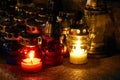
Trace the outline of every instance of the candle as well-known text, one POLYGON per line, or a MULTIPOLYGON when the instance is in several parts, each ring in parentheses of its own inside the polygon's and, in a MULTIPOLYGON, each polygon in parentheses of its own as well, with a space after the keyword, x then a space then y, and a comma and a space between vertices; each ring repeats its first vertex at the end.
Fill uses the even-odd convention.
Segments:
POLYGON ((81 45, 78 45, 80 43, 78 43, 76 47, 74 50, 73 48, 70 54, 70 62, 74 64, 83 64, 87 62, 87 54, 86 50, 79 48, 80 47, 77 47, 81 45))
POLYGON ((37 58, 34 58, 34 51, 31 51, 29 56, 31 57, 23 59, 22 63, 21 61, 21 66, 22 70, 29 72, 36 72, 40 70, 41 70, 42 66, 42 62, 41 59, 37 58))
POLYGON ((77 53, 73 52, 71 52, 70 55, 70 62, 74 64, 83 64, 87 62, 87 53, 86 53, 83 51, 80 53, 75 52, 77 53))

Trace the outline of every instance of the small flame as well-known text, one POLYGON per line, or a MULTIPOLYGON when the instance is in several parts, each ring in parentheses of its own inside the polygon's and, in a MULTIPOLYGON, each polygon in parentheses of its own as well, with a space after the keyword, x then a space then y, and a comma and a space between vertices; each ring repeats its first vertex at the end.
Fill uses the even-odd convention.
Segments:
POLYGON ((33 60, 35 51, 33 50, 32 49, 29 53, 29 56, 31 60, 33 60))

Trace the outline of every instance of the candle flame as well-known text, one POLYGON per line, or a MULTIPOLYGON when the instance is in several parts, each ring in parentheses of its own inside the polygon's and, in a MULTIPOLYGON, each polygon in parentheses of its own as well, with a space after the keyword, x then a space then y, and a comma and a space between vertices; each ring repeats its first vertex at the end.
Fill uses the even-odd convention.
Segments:
POLYGON ((78 41, 75 46, 76 46, 73 50, 73 51, 76 55, 79 54, 84 54, 85 51, 83 51, 85 50, 80 48, 81 43, 82 42, 78 41))
POLYGON ((33 50, 32 49, 29 53, 29 56, 31 60, 33 60, 35 51, 33 50))

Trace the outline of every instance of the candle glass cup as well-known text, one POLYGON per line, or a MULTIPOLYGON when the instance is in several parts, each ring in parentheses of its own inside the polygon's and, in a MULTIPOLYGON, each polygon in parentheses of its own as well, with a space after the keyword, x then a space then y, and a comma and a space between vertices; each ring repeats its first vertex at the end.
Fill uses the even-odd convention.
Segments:
POLYGON ((26 58, 22 60, 24 61, 21 62, 21 69, 26 72, 30 72, 31 73, 40 71, 42 68, 42 63, 41 59, 37 58, 33 58, 32 61, 30 58, 26 58))
POLYGON ((61 52, 61 50, 60 41, 58 40, 56 40, 48 36, 44 37, 42 44, 43 58, 43 62, 46 68, 46 66, 53 66, 62 64, 63 60, 63 56, 61 52))
POLYGON ((34 53, 34 57, 37 58, 41 58, 42 57, 42 53, 41 50, 38 45, 22 45, 22 46, 19 50, 20 61, 19 61, 20 63, 23 59, 28 58, 29 58, 29 55, 32 50, 34 53))
POLYGON ((22 70, 28 72, 37 72, 41 70, 42 68, 42 53, 38 45, 24 45, 19 51, 20 59, 19 63, 21 67, 22 70))
POLYGON ((74 25, 74 26, 79 28, 77 29, 71 28, 70 31, 70 33, 67 37, 67 43, 68 49, 70 53, 70 57, 68 58, 70 58, 70 62, 74 64, 82 64, 87 63, 87 52, 89 48, 88 43, 89 45, 88 31, 88 30, 87 26, 83 26, 82 24, 82 28, 80 25, 74 25))

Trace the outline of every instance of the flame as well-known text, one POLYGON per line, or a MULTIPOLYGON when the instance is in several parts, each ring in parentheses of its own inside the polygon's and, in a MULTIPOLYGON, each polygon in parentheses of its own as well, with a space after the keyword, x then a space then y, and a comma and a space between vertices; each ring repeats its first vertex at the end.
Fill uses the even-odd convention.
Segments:
POLYGON ((83 54, 84 54, 85 51, 83 51, 85 50, 80 48, 81 43, 82 42, 78 41, 75 46, 76 46, 73 50, 73 51, 76 55, 83 54))
POLYGON ((33 60, 35 51, 33 50, 32 49, 29 53, 29 56, 31 60, 33 60))

